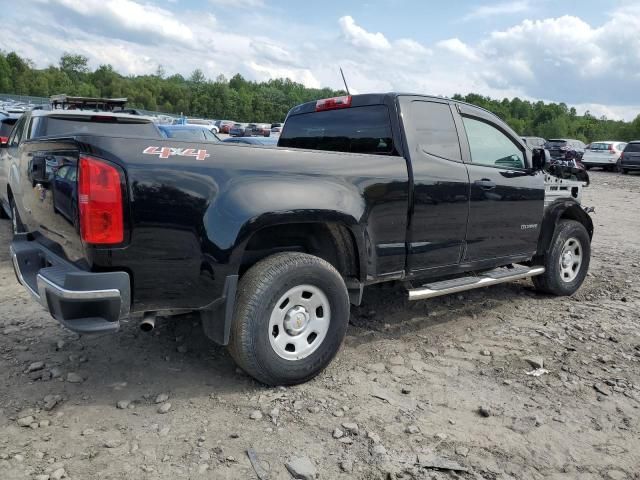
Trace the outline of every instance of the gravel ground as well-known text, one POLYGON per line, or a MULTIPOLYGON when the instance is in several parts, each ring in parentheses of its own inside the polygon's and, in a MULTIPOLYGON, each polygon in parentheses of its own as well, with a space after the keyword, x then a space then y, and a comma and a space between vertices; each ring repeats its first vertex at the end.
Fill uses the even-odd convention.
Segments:
POLYGON ((321 376, 305 385, 289 388, 265 388, 238 371, 225 350, 206 341, 194 316, 160 322, 153 334, 142 334, 133 323, 112 336, 78 338, 52 321, 15 282, 6 246, 10 238, 9 222, 0 222, 0 282, 0 479, 211 479, 292 478, 288 470, 297 471, 301 478, 318 478, 515 479, 640 479, 640 176, 592 172, 593 185, 585 191, 584 204, 596 206, 592 267, 584 286, 572 299, 535 295, 528 280, 425 302, 407 303, 399 286, 380 286, 367 291, 363 306, 353 309, 348 338, 337 358, 321 376), (539 376, 527 375, 541 364, 547 372, 539 376), (255 470, 246 451, 255 452, 255 470))

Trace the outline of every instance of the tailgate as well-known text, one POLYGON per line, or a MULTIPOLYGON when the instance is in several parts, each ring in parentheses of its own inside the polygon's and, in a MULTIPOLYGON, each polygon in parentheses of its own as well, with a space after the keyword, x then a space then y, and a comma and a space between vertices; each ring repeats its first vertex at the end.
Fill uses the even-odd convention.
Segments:
POLYGON ((625 152, 623 156, 622 164, 627 165, 640 166, 640 152, 625 152))

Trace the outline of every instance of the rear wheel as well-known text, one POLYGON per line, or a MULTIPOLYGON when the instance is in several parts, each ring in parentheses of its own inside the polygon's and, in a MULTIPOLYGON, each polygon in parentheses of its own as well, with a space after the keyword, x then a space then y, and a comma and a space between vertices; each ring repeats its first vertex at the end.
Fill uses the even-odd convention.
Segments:
POLYGON ((622 168, 621 171, 623 174, 628 174, 629 172, 629 170, 624 168, 622 168))
POLYGON ((344 281, 336 269, 326 261, 311 255, 299 253, 284 253, 271 256, 259 262, 246 272, 239 284, 229 347, 230 354, 241 368, 259 381, 269 385, 290 385, 304 382, 316 376, 328 365, 338 351, 346 333, 350 311, 348 293, 344 281))
POLYGON ((570 296, 579 289, 583 282, 588 270, 590 261, 590 239, 586 229, 581 223, 573 220, 561 220, 558 224, 552 241, 545 257, 545 273, 532 278, 536 290, 560 296, 570 296))

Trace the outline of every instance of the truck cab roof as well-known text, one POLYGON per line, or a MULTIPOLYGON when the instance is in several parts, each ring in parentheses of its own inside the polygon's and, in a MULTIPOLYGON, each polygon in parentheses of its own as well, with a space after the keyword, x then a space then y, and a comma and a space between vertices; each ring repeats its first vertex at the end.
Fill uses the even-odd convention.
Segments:
POLYGON ((292 108, 288 115, 296 115, 306 113, 310 113, 318 111, 318 103, 329 101, 336 99, 345 99, 350 98, 348 106, 338 108, 354 107, 383 104, 392 101, 401 96, 416 97, 421 97, 427 100, 446 101, 452 104, 463 105, 474 108, 476 110, 480 110, 494 118, 500 118, 488 110, 469 103, 444 97, 417 93, 403 92, 388 92, 386 93, 378 93, 351 95, 307 102, 292 108))
POLYGON ((149 117, 127 113, 102 111, 77 109, 72 110, 34 110, 28 113, 34 117, 47 117, 52 116, 60 118, 85 117, 93 117, 107 119, 128 119, 137 123, 152 123, 152 119, 149 117))

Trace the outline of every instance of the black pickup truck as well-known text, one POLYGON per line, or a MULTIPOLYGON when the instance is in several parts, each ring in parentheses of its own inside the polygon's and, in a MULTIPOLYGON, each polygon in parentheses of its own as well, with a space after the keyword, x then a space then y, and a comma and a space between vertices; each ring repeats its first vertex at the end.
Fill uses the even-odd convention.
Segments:
POLYGON ((24 114, 1 151, 0 197, 7 216, 12 217, 15 237, 10 249, 18 279, 61 324, 79 333, 115 332, 122 321, 140 321, 142 329, 152 329, 156 317, 198 311, 207 337, 228 347, 234 359, 248 373, 266 384, 294 384, 316 376, 335 356, 346 333, 351 305, 360 303, 364 287, 384 281, 404 281, 412 301, 529 277, 539 290, 558 295, 571 295, 580 287, 588 270, 593 223, 579 203, 581 183, 552 177, 545 168, 548 156, 543 149, 532 152, 510 128, 493 114, 471 105, 441 98, 406 94, 369 94, 320 100, 295 107, 289 112, 277 147, 188 142, 162 138, 153 124, 145 118, 112 113, 38 112, 24 114))

